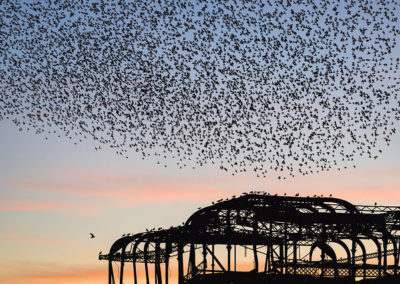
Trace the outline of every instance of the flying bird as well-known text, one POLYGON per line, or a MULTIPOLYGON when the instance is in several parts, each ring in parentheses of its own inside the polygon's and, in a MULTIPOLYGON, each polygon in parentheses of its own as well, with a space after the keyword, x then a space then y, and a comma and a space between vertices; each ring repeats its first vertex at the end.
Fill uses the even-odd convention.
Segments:
POLYGON ((345 9, 340 1, 261 1, 207 1, 197 0, 165 1, 136 0, 128 4, 123 1, 108 1, 100 5, 83 1, 76 6, 65 0, 50 3, 46 1, 22 1, 18 5, 6 0, 0 2, 0 16, 2 20, 1 45, 0 120, 10 120, 22 131, 31 131, 48 139, 53 136, 70 141, 76 145, 86 140, 93 140, 95 152, 109 147, 124 159, 137 154, 143 159, 153 156, 165 167, 170 160, 178 168, 211 165, 233 175, 250 172, 262 179, 273 173, 280 179, 354 167, 358 157, 377 158, 382 153, 381 146, 390 143, 400 121, 400 57, 395 54, 400 36, 398 20, 400 2, 393 0, 352 1, 345 9))

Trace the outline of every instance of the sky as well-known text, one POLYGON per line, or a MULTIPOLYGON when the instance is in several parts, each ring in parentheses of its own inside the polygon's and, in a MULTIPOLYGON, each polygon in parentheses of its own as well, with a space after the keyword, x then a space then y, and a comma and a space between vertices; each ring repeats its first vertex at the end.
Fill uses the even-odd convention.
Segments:
POLYGON ((199 207, 210 205, 213 201, 253 190, 266 191, 273 194, 330 195, 358 204, 400 205, 400 124, 396 122, 397 133, 393 136, 390 146, 380 145, 383 152, 377 159, 359 157, 354 161, 356 168, 336 170, 292 177, 283 180, 272 174, 265 178, 257 178, 253 172, 240 173, 234 176, 212 164, 194 168, 181 168, 172 160, 157 165, 157 157, 149 156, 145 158, 133 151, 127 153, 128 158, 118 155, 111 148, 95 149, 98 144, 89 139, 75 145, 65 136, 36 134, 34 130, 22 131, 8 119, 2 119, 0 125, 0 283, 75 283, 80 284, 107 283, 107 262, 98 260, 98 252, 107 252, 113 242, 123 234, 141 232, 148 228, 168 227, 181 224, 199 207), (93 233, 96 237, 91 239, 89 233, 93 233))
POLYGON ((127 160, 109 150, 96 151, 89 140, 77 145, 55 135, 48 138, 27 131, 21 132, 9 121, 0 121, 0 251, 0 278, 3 283, 26 283, 28 278, 30 283, 107 283, 107 263, 98 259, 98 253, 107 251, 115 240, 125 233, 137 233, 147 229, 177 225, 185 221, 199 206, 203 207, 216 200, 251 190, 263 190, 276 194, 297 194, 304 196, 317 194, 330 195, 348 200, 355 204, 365 204, 400 205, 400 135, 396 133, 390 146, 383 149, 382 155, 377 159, 360 159, 355 169, 328 172, 279 180, 275 178, 257 178, 251 173, 234 176, 213 167, 187 168, 180 169, 172 163, 167 165, 157 165, 156 160, 150 157, 144 160, 133 152, 127 160), (96 238, 90 239, 89 232, 95 233, 96 238))

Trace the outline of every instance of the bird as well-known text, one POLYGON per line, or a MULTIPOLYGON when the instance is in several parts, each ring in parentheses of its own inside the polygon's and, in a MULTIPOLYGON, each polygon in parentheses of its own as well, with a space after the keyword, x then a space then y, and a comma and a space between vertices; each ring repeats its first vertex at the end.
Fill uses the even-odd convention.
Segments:
POLYGON ((90 235, 91 240, 92 239, 96 237, 95 236, 93 233, 89 233, 90 235))
POLYGON ((2 83, 0 120, 9 120, 21 131, 44 135, 46 140, 63 139, 77 146, 87 139, 94 142, 93 151, 100 152, 108 148, 124 159, 133 156, 145 159, 153 156, 165 171, 169 162, 178 169, 210 165, 233 176, 249 172, 259 179, 274 176, 280 181, 300 175, 310 175, 325 171, 342 171, 355 166, 358 156, 376 160, 382 153, 381 145, 390 144, 400 119, 400 79, 398 75, 400 62, 394 50, 399 41, 397 19, 400 12, 396 0, 378 1, 367 8, 356 2, 343 12, 337 0, 303 1, 299 9, 285 1, 273 1, 267 11, 262 0, 245 6, 240 2, 209 1, 206 8, 203 0, 159 1, 142 0, 127 4, 122 1, 111 1, 101 5, 84 1, 79 5, 72 5, 69 1, 61 0, 57 9, 44 2, 39 5, 29 1, 21 7, 0 2, 0 17, 6 21, 0 37, 2 45, 2 83))

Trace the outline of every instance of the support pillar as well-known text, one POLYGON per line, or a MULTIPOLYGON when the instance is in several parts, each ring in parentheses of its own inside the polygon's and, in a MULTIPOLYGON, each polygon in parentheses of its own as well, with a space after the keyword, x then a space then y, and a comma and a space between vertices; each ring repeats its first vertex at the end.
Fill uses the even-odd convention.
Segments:
POLYGON ((123 280, 124 268, 124 262, 125 252, 123 248, 123 251, 121 255, 120 270, 120 284, 123 284, 123 280))
POLYGON ((109 279, 108 283, 111 284, 115 284, 114 273, 113 275, 112 260, 112 254, 108 262, 109 264, 109 275, 108 279, 109 277, 108 281, 109 279))
POLYGON ((148 267, 148 253, 147 255, 148 251, 149 241, 147 241, 144 246, 144 256, 145 270, 146 280, 146 284, 150 284, 149 272, 148 267))
POLYGON ((207 274, 206 273, 207 263, 207 253, 206 244, 203 244, 203 275, 207 274))
POLYGON ((257 251, 257 245, 253 245, 254 261, 254 266, 255 266, 254 268, 255 272, 258 272, 258 267, 259 265, 257 251))
MULTIPOLYGON (((196 273, 196 269, 197 269, 196 265, 195 252, 195 245, 192 243, 190 246, 190 254, 189 258, 190 268, 192 275, 195 273, 196 273)), ((189 267, 188 268, 189 270, 189 267)))
POLYGON ((213 254, 212 261, 212 266, 211 264, 212 268, 212 274, 214 274, 215 268, 215 264, 214 253, 215 251, 214 250, 215 248, 213 243, 212 245, 212 256, 213 254))
POLYGON ((325 251, 322 247, 321 250, 321 264, 322 262, 321 275, 319 276, 323 277, 325 273, 325 251))
POLYGON ((384 270, 384 275, 386 275, 387 269, 387 252, 388 240, 385 236, 383 239, 383 248, 384 260, 383 258, 384 264, 383 262, 384 270))
POLYGON ((236 243, 234 246, 234 270, 236 273, 237 269, 237 261, 236 257, 237 253, 236 248, 236 243))
POLYGON ((270 246, 268 243, 267 248, 265 260, 264 271, 264 273, 266 273, 268 269, 269 272, 269 263, 270 259, 269 261, 270 256, 269 258, 270 250, 270 246))
POLYGON ((171 250, 171 244, 170 242, 166 242, 165 259, 165 283, 168 284, 169 280, 169 257, 171 250))
POLYGON ((352 264, 351 272, 351 276, 353 280, 355 279, 356 269, 355 265, 356 249, 356 241, 354 236, 353 235, 352 242, 352 247, 351 251, 352 253, 352 257, 351 266, 352 264))
POLYGON ((232 248, 231 244, 228 244, 227 247, 227 253, 228 271, 229 273, 231 270, 231 248, 232 248))
POLYGON ((156 243, 155 252, 155 268, 154 266, 155 272, 155 280, 157 284, 162 284, 162 279, 160 263, 160 243, 158 242, 156 243))
POLYGON ((288 244, 287 227, 287 222, 285 222, 284 225, 284 253, 285 269, 285 273, 287 273, 288 269, 288 244))
POLYGON ((134 280, 134 284, 138 284, 137 277, 137 272, 136 263, 136 259, 134 256, 133 263, 133 270, 134 280))
POLYGON ((293 243, 293 272, 295 276, 297 272, 297 242, 296 239, 293 243))
POLYGON ((184 277, 183 260, 183 245, 180 241, 178 244, 178 284, 184 284, 184 277))

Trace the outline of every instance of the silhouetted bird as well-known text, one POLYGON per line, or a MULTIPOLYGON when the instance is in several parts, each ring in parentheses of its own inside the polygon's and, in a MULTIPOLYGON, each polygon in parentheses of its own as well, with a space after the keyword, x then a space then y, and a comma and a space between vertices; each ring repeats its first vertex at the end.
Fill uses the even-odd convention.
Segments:
POLYGON ((136 152, 144 158, 153 155, 165 161, 175 161, 177 168, 210 165, 234 175, 250 171, 260 178, 274 172, 279 180, 324 171, 348 169, 359 156, 376 159, 382 152, 380 148, 383 143, 390 144, 400 119, 400 88, 398 46, 400 35, 398 20, 400 1, 392 0, 350 1, 346 8, 336 0, 310 1, 270 1, 267 8, 264 1, 205 1, 201 0, 159 1, 142 0, 130 1, 106 1, 100 5, 84 1, 76 5, 66 0, 55 1, 23 1, 17 4, 7 1, 0 1, 1 33, 1 65, 0 120, 9 119, 21 130, 33 131, 46 137, 56 135, 72 141, 75 145, 87 139, 94 140, 96 152, 106 146, 125 159, 136 152))

